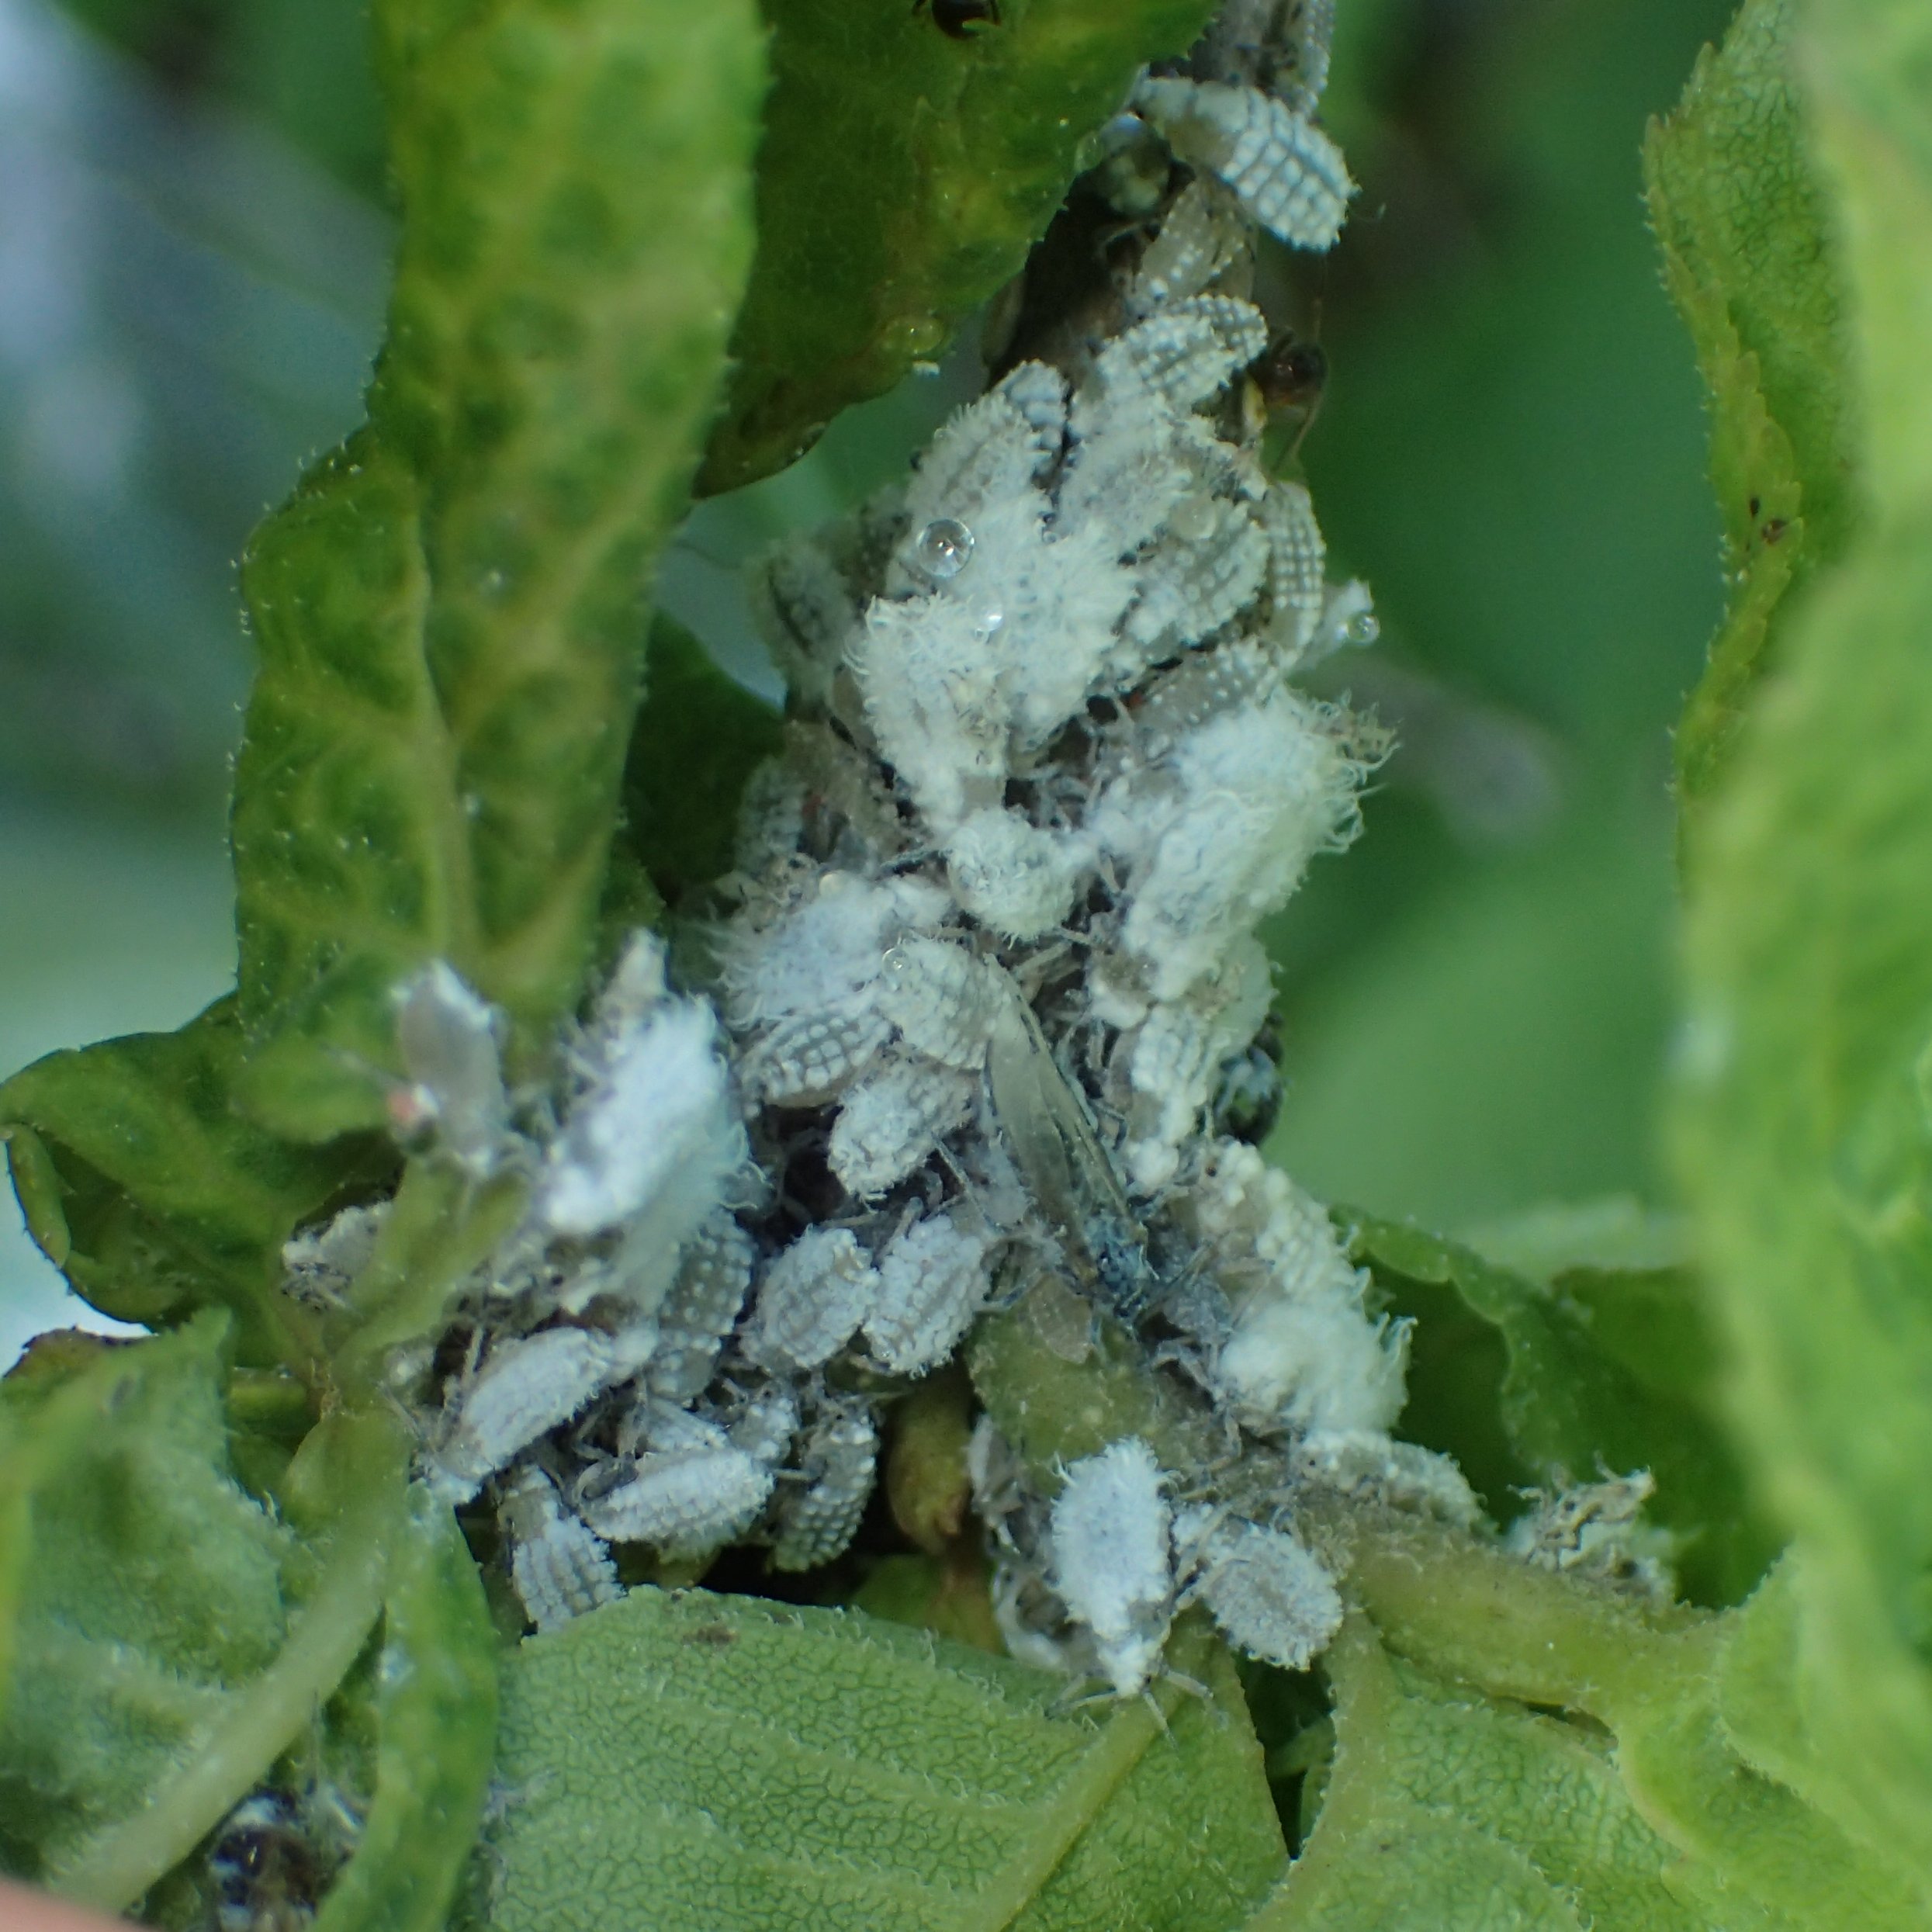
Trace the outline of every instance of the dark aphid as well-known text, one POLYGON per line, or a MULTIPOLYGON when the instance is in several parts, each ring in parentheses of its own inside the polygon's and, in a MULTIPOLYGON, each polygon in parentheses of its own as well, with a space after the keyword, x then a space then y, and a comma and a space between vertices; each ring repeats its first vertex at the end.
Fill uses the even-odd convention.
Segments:
POLYGON ((1214 1133, 1258 1146, 1267 1138, 1278 1118, 1284 1094, 1279 1068, 1283 1051, 1279 1013, 1271 1013, 1262 1030, 1248 1048, 1224 1065, 1212 1110, 1214 1133))
POLYGON ((215 1892, 215 1916, 220 1932, 296 1932, 310 1923, 328 1875, 292 1800, 281 1793, 261 1792, 248 1799, 230 1815, 209 1851, 207 1870, 215 1892))
POLYGON ((929 8, 933 23, 949 37, 960 40, 969 40, 986 29, 1001 24, 1002 16, 998 0, 916 0, 912 10, 915 15, 929 8))
POLYGON ((1271 416, 1295 411, 1311 414, 1321 400, 1328 375, 1328 359, 1318 343, 1286 334, 1276 340, 1252 366, 1250 372, 1271 416))

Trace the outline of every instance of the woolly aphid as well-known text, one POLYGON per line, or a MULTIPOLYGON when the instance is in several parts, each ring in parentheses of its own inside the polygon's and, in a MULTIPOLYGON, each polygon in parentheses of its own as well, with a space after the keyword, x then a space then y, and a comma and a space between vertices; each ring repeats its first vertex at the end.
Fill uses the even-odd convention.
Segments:
MULTIPOLYGON (((1254 365, 1272 333, 1249 295, 1257 225, 1305 248, 1328 246, 1353 189, 1314 116, 1326 65, 1324 11, 1314 0, 1239 0, 1247 23, 1210 30, 1189 68, 1143 80, 1092 179, 1126 224, 1117 327, 1049 361, 1022 360, 938 431, 905 483, 829 531, 787 540, 754 573, 751 599, 791 689, 784 750, 746 786, 735 861, 673 989, 663 942, 639 933, 563 1052, 552 1093, 505 1090, 496 1015, 441 962, 398 989, 398 1133, 481 1181, 511 1165, 531 1177, 529 1215, 457 1297, 456 1333, 419 1388, 425 1473, 454 1500, 493 1489, 531 1620, 549 1629, 615 1589, 609 1542, 684 1563, 749 1541, 782 1569, 819 1567, 850 1542, 875 1483, 882 1421, 909 1383, 945 1363, 979 1314, 1044 1276, 1071 1306, 1070 1352, 1106 1319, 1139 1336, 1150 1373, 1217 1418, 1230 1449, 1214 1471, 1164 1471, 1137 1438, 1073 1463, 1048 1495, 983 1421, 974 1439, 974 1499, 990 1539, 995 1610, 1016 1654, 1099 1674, 1121 1695, 1153 1680, 1176 1607, 1199 1601, 1241 1648, 1296 1668, 1319 1652, 1338 1614, 1331 1581, 1291 1529, 1298 1497, 1337 1492, 1471 1521, 1476 1505, 1451 1466, 1387 1437, 1402 1401, 1404 1334, 1365 1310, 1362 1281, 1321 1209, 1215 1123, 1230 1078, 1265 1081, 1269 973, 1254 930, 1287 899, 1315 855, 1347 843, 1377 734, 1287 680, 1327 651, 1373 635, 1366 592, 1329 583, 1308 492, 1264 467, 1254 365)), ((290 1244, 291 1291, 338 1295, 371 1227, 345 1220, 290 1244)))

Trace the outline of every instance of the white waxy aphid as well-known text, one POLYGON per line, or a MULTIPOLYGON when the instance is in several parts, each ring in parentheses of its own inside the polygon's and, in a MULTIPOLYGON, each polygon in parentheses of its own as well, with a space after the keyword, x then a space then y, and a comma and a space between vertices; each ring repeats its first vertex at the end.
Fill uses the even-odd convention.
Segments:
POLYGON ((850 1193, 862 1200, 877 1196, 909 1176, 931 1155, 940 1141, 961 1125, 971 1109, 977 1084, 971 1075, 912 1057, 888 1057, 858 1085, 849 1089, 829 1137, 829 1158, 832 1172, 850 1193))
POLYGON ((1577 1571, 1667 1598, 1671 1594, 1664 1557, 1669 1548, 1669 1536, 1643 1525, 1642 1511, 1656 1489, 1653 1478, 1646 1470, 1592 1484, 1570 1485, 1535 1494, 1532 1508, 1511 1524, 1504 1538, 1507 1548, 1537 1567, 1561 1571, 1577 1571))
POLYGON ((512 1141, 500 1065, 500 1015, 470 989, 446 961, 438 959, 422 968, 397 988, 394 998, 398 1051, 410 1083, 391 1096, 391 1118, 404 1131, 431 1129, 439 1154, 480 1179, 494 1170, 512 1141))
POLYGON ((888 761, 892 764, 930 823, 943 829, 978 806, 998 802, 1006 778, 1009 708, 1000 682, 1001 659, 989 648, 988 611, 950 597, 927 597, 902 601, 874 601, 850 659, 864 699, 866 717, 888 761))
POLYGON ((1037 940, 1064 922, 1070 913, 1082 876, 1091 863, 1091 849, 1082 840, 1035 826, 1009 808, 989 808, 971 814, 954 830, 946 844, 948 872, 961 907, 984 926, 1006 939, 1021 942, 1037 940))
POLYGON ((1459 1470, 1448 1456, 1411 1443, 1394 1441, 1378 1429, 1316 1429, 1297 1441, 1292 1453, 1291 1473, 1296 1484, 1315 1486, 1351 1498, 1372 1500, 1385 1508, 1425 1514, 1463 1529, 1472 1529, 1483 1518, 1483 1507, 1459 1470))
POLYGON ((1268 490, 1257 509, 1269 545, 1266 587, 1271 611, 1267 634, 1270 640, 1291 663, 1310 652, 1321 627, 1328 597, 1324 581, 1325 546, 1307 490, 1297 483, 1279 481, 1268 490))
POLYGON ((802 1484, 782 1491, 775 1510, 776 1527, 771 1562, 777 1570, 798 1571, 819 1567, 843 1552, 856 1532, 875 1481, 878 1440, 877 1424, 869 1405, 858 1404, 829 1411, 808 1435, 802 1456, 802 1484))
POLYGON ((735 926, 726 936, 722 964, 726 1016, 732 1027, 742 1032, 792 1016, 818 1016, 848 1006, 875 982, 882 955, 901 928, 928 924, 947 909, 944 895, 909 879, 877 883, 847 870, 832 867, 807 880, 782 912, 767 924, 735 926))
POLYGON ((1251 1147, 1226 1140, 1214 1145, 1190 1203, 1199 1234, 1214 1256, 1216 1269, 1232 1304, 1233 1324, 1212 1365, 1214 1387, 1230 1414, 1252 1432, 1387 1430, 1403 1405, 1406 1328, 1369 1320, 1362 1303, 1368 1277, 1352 1264, 1326 1212, 1251 1147))
POLYGON ((1192 70, 1202 79, 1260 87, 1304 113, 1312 113, 1326 85, 1334 27, 1334 0, 1223 0, 1189 60, 1192 70))
POLYGON ((857 1079, 871 1062, 891 1034, 892 1023, 881 1002, 860 995, 844 1006, 823 1013, 789 1015, 761 1033, 741 1063, 741 1075, 746 1087, 767 1104, 781 1106, 816 1106, 836 1096, 857 1079))
POLYGON ((659 1311, 660 1341, 644 1374, 646 1385, 655 1395, 687 1402, 701 1393, 709 1380, 725 1338, 736 1321, 750 1290, 757 1250, 750 1237, 729 1214, 718 1210, 705 1223, 687 1245, 677 1274, 659 1311))
POLYGON ((803 781, 784 761, 774 758, 757 767, 747 780, 738 808, 733 861, 739 871, 755 878, 784 864, 798 851, 804 839, 805 788, 803 781))
POLYGON ((1231 189, 1256 222, 1290 246, 1322 252, 1334 246, 1356 189, 1338 147, 1307 117, 1285 102, 1251 88, 1168 78, 1148 78, 1139 82, 1133 104, 1162 134, 1179 160, 1214 175, 1231 189))
POLYGON ((1230 639, 1211 649, 1194 653, 1151 682, 1131 718, 1133 741, 1145 758, 1158 758, 1171 752, 1183 736, 1214 718, 1262 702, 1281 680, 1279 667, 1265 646, 1245 638, 1230 639))
POLYGON ((1138 1438, 1127 1438, 1070 1466, 1051 1511, 1052 1583, 1072 1618, 1091 1634, 1099 1668, 1120 1696, 1134 1696, 1143 1690, 1158 1666, 1175 1609, 1171 1509, 1164 1491, 1165 1479, 1151 1448, 1138 1438))
POLYGON ((974 1070, 982 1065, 1001 992, 993 976, 996 971, 963 946, 916 934, 908 936, 885 954, 877 995, 879 1009, 912 1051, 957 1070, 974 1070))
MULTIPOLYGON (((649 1217, 650 1236, 670 1263, 680 1245, 720 1201, 729 1179, 744 1163, 748 1151, 732 1101, 715 1013, 703 1001, 666 997, 603 1032, 583 1069, 586 1079, 549 1153, 535 1203, 539 1220, 553 1233, 580 1238, 649 1217)), ((661 961, 661 947, 653 940, 649 949, 661 961)))
POLYGON ((758 1517, 772 1491, 774 1474, 767 1463, 725 1440, 642 1454, 630 1463, 613 1465, 579 1490, 578 1511, 594 1532, 611 1542, 647 1543, 667 1556, 698 1556, 710 1553, 743 1534, 758 1517))
POLYGON ((351 1282, 372 1257, 377 1236, 389 1210, 386 1203, 345 1208, 323 1226, 301 1231, 284 1243, 282 1252, 286 1290, 299 1300, 326 1309, 339 1308, 351 1282))
POLYGON ((1317 661, 1345 646, 1362 647, 1374 643, 1380 636, 1380 623, 1367 587, 1357 579, 1327 588, 1321 615, 1305 654, 1309 661, 1317 661))
POLYGON ((823 1365, 857 1330, 877 1301, 880 1279, 871 1259, 850 1229, 818 1227, 809 1228, 769 1265, 758 1288, 754 1316, 744 1346, 754 1360, 777 1367, 807 1370, 823 1365))
POLYGON ((1288 1532, 1246 1522, 1210 1530, 1198 1557, 1199 1573, 1188 1597, 1203 1601, 1234 1646, 1252 1657, 1291 1671, 1304 1670, 1325 1648, 1342 1622, 1344 1608, 1333 1578, 1312 1553, 1288 1532))
POLYGON ((504 1467, 540 1436, 579 1413, 595 1396, 637 1369, 656 1334, 610 1335, 595 1330, 564 1326, 498 1345, 454 1403, 441 1439, 427 1459, 430 1488, 452 1504, 469 1499, 490 1474, 504 1467))
POLYGON ((852 594, 836 565, 817 539, 803 535, 781 542, 746 576, 753 618, 794 694, 821 705, 829 701, 834 675, 858 619, 852 594))
POLYGON ((1139 566, 1140 596, 1127 616, 1124 632, 1151 661, 1210 637, 1232 622, 1261 593, 1271 556, 1269 538, 1246 504, 1219 499, 1189 499, 1169 521, 1168 532, 1139 566))
POLYGON ((1241 220, 1227 206, 1225 193, 1209 181, 1196 180, 1184 189, 1169 209, 1158 234, 1144 253, 1127 294, 1129 306, 1137 315, 1145 315, 1167 305, 1206 293, 1221 275, 1247 255, 1248 233, 1241 220))
POLYGON ((1037 362, 1021 364, 985 395, 962 408, 940 429, 919 460, 905 497, 908 533, 898 554, 903 578, 893 588, 923 588, 933 574, 919 549, 920 534, 937 521, 950 521, 972 530, 989 505, 1027 490, 1046 462, 1058 452, 1065 423, 1065 385, 1058 372, 1037 362))
POLYGON ((1077 399, 1072 421, 1076 435, 1089 435, 1098 412, 1144 408, 1179 415, 1204 403, 1265 348, 1269 335, 1265 320, 1252 304, 1232 297, 1203 296, 1179 302, 1143 320, 1110 343, 1095 358, 1090 381, 1077 399))
POLYGON ((727 1418, 725 1432, 730 1443, 774 1470, 788 1456, 800 1428, 801 1414, 798 1396, 788 1385, 774 1382, 737 1404, 727 1418))
POLYGON ((498 1511, 509 1547, 511 1580, 527 1614, 539 1634, 547 1633, 625 1594, 613 1563, 602 1540, 563 1502, 549 1477, 535 1467, 525 1466, 506 1484, 498 1511))
POLYGON ((924 1217, 888 1244, 879 1261, 880 1290, 863 1327, 873 1357, 889 1373, 920 1375, 947 1359, 982 1304, 988 1286, 986 1261, 991 1243, 985 1232, 952 1210, 924 1217))
POLYGON ((1154 998, 1176 999, 1214 971, 1233 942, 1286 900, 1314 853, 1344 844, 1356 827, 1357 771, 1319 708, 1283 688, 1259 706, 1214 718, 1182 736, 1166 761, 1160 783, 1117 784, 1104 804, 1109 843, 1134 865, 1120 940, 1143 965, 1154 998))
POLYGON ((1197 1130, 1225 1061, 1250 1040, 1265 1016, 1272 989, 1265 951, 1252 939, 1238 946, 1217 982, 1183 1002, 1155 1006, 1130 1039, 1122 1043, 1128 1092, 1120 1158, 1130 1183, 1143 1196, 1154 1193, 1172 1181, 1179 1165, 1180 1148, 1197 1130))

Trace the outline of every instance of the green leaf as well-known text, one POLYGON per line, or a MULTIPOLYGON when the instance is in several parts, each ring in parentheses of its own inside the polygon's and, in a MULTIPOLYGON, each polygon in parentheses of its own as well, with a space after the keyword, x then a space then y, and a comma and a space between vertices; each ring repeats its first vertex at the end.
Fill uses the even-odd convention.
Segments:
POLYGON ((700 487, 712 493, 756 480, 793 461, 846 404, 885 392, 917 362, 937 357, 962 318, 1018 272, 1079 168, 1081 144, 1120 106, 1141 64, 1186 50, 1214 9, 1208 0, 1001 0, 999 20, 961 40, 940 31, 930 6, 858 7, 853 0, 769 0, 774 81, 757 179, 758 253, 731 348, 735 359, 727 409, 708 450, 700 487))
POLYGON ((377 1712, 379 1730, 375 1791, 355 1856, 332 1887, 315 1923, 318 1932, 439 1932, 469 1860, 490 1777, 497 1713, 497 1646, 479 1573, 450 1511, 418 1484, 410 1491, 408 1519, 383 1601, 384 1629, 377 1712))
POLYGON ((1674 1899, 1664 1879, 1671 1849, 1643 1819, 1619 1777, 1610 1745, 1601 1733, 1442 1681, 1384 1653, 1367 1619, 1353 1616, 1324 1659, 1335 1692, 1337 1754, 1314 1830, 1278 1898, 1251 1923, 1251 1932, 1482 1932, 1499 1926, 1571 1932, 1694 1932, 1708 1922, 1674 1899))
POLYGON ((393 1421, 327 1425, 348 1503, 311 1547, 241 1491, 230 1473, 220 1389, 227 1317, 211 1312, 173 1335, 40 1370, 0 1385, 0 1518, 9 1529, 0 1601, 12 1600, 12 1671, 0 1738, 0 1855, 9 1868, 88 1903, 123 1909, 180 1861, 289 1747, 352 1662, 378 1608, 403 1452, 393 1421))
POLYGON ((1820 1788, 1856 1804, 1865 1833, 1932 1870, 1932 1674, 1927 1672, 1932 1507, 1923 1478, 1932 1442, 1932 1233, 1927 1213, 1932 1152, 1925 1055, 1932 1037, 1932 919, 1923 888, 1932 855, 1932 564, 1923 535, 1932 510, 1932 373, 1924 352, 1932 316, 1932 25, 1922 7, 1807 8, 1801 46, 1812 135, 1834 199, 1864 450, 1864 522, 1845 559, 1813 586, 1781 647, 1779 667, 1755 698, 1723 797, 1694 833, 1687 954, 1689 1013, 1678 1115, 1677 1149, 1704 1259, 1739 1358, 1733 1414, 1797 1536, 1795 1697, 1820 1788))
POLYGON ((235 1312, 241 1358, 264 1366, 281 1362, 312 1374, 318 1344, 309 1314, 282 1293, 281 1246, 290 1232, 348 1187, 369 1185, 393 1164, 393 1151, 365 1139, 311 1149, 278 1141, 241 1115, 233 1103, 244 1050, 233 999, 223 999, 175 1034, 133 1036, 44 1058, 0 1086, 0 1131, 6 1136, 13 1179, 33 1236, 82 1297, 105 1314, 151 1324, 170 1324, 213 1303, 235 1312))
POLYGON ((1802 46, 1808 107, 1821 168, 1834 194, 1835 232, 1841 244, 1861 438, 1861 481, 1881 521, 1923 518, 1932 501, 1932 378, 1924 348, 1932 334, 1932 21, 1915 0, 1868 0, 1858 7, 1829 7, 1807 0, 1802 46))
POLYGON ((263 1054, 250 1092, 263 1117, 286 1132, 320 1135, 378 1117, 380 1069, 393 1061, 388 992, 413 965, 440 955, 511 1013, 526 1061, 576 997, 589 954, 642 660, 647 572, 682 507, 723 364, 725 331, 750 258, 750 173, 763 74, 750 0, 695 8, 621 0, 390 0, 378 11, 404 223, 388 338, 370 397, 371 426, 318 466, 250 546, 243 583, 262 654, 234 798, 243 1018, 263 1054))
POLYGON ((685 892, 712 881, 730 867, 739 797, 753 768, 780 750, 784 729, 777 711, 725 675, 684 628, 660 614, 652 624, 646 699, 639 712, 625 770, 624 805, 628 843, 660 892, 673 905, 685 892))
POLYGON ((1651 1472, 1658 1486, 1648 1515, 1681 1539, 1674 1557, 1687 1594, 1705 1603, 1736 1602, 1751 1590, 1778 1547, 1778 1538, 1757 1515, 1716 1415, 1719 1356, 1694 1285, 1678 1270, 1567 1269, 1546 1287, 1413 1227, 1346 1214, 1355 1259, 1367 1265, 1393 1311, 1415 1319, 1403 1433, 1456 1457, 1494 1514, 1509 1515, 1512 1491, 1538 1484, 1593 1480, 1600 1470, 1651 1472))
MULTIPOLYGON (((38 1365, 0 1385, 0 1511, 12 1531, 0 1599, 12 1601, 12 1672, 0 1737, 0 1855, 11 1869, 97 1903, 123 1908, 178 1861, 290 1743, 355 1656, 378 1603, 354 1533, 324 1547, 307 1602, 293 1608, 291 1586, 310 1573, 316 1556, 233 1480, 221 1397, 227 1316, 207 1313, 174 1335, 38 1365)), ((355 1473, 368 1480, 387 1464, 363 1454, 355 1473)), ((382 1506, 380 1485, 351 1523, 382 1506)))
POLYGON ((1282 1843, 1237 1682, 1222 1651, 1203 1643, 1184 1667, 1204 1671, 1212 1702, 1169 1686, 1158 1692, 1167 1729, 1144 1701, 1118 1705, 1103 1719, 1055 1712, 1061 1681, 960 1646, 852 1612, 795 1608, 752 1599, 642 1589, 551 1636, 527 1640, 506 1667, 498 1774, 514 1796, 486 1844, 499 1875, 493 1923, 504 1932, 648 1923, 663 1932, 817 1924, 894 1932, 913 1926, 972 1932, 1072 1927, 1208 1932, 1238 1926, 1283 1867, 1282 1843))
POLYGON ((1304 1884, 1323 1911, 1305 1923, 1338 1928, 1488 1925, 1468 1889, 1487 1882, 1517 1900, 1523 1924, 1615 1928, 1682 1925, 1720 1928, 1905 1929, 1923 1924, 1932 1891, 1925 1871, 1857 1836, 1735 1746, 1724 1716, 1733 1643, 1750 1627, 1750 1611, 1712 1616, 1652 1605, 1522 1563, 1434 1525, 1335 1520, 1329 1549, 1388 1649, 1425 1674, 1391 1674, 1356 1631, 1335 1657, 1339 1747, 1335 1781, 1304 1860, 1253 1932, 1301 1932, 1293 1907, 1304 1884), (1398 1824, 1380 1810, 1421 1800, 1428 1813, 1402 1871, 1373 1855, 1398 1824))
POLYGON ((1703 679, 1688 703, 1678 739, 1678 778, 1687 806, 1701 800, 1726 763, 1751 688, 1783 632, 1787 594, 1844 552, 1855 521, 1853 411, 1838 275, 1825 202, 1809 151, 1792 65, 1792 38, 1799 0, 1747 0, 1719 50, 1705 50, 1678 109, 1650 129, 1645 146, 1646 189, 1671 293, 1691 330, 1712 401, 1712 473, 1723 520, 1730 602, 1703 679))

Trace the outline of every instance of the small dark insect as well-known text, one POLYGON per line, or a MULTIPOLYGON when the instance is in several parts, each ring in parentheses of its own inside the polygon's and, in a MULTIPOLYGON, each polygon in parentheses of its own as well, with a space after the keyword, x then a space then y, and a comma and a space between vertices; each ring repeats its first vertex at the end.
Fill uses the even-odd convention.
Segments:
POLYGON ((736 1642, 736 1633, 727 1626, 721 1622, 713 1622, 700 1626, 687 1633, 684 1639, 686 1643, 719 1650, 729 1647, 736 1642))
POLYGON ((1252 367, 1251 372, 1271 416, 1295 410, 1311 414, 1320 402, 1328 375, 1328 359, 1318 343, 1287 334, 1276 339, 1252 367))
POLYGON ((1002 16, 998 0, 916 0, 912 11, 916 15, 929 7, 933 23, 949 37, 960 40, 970 40, 987 28, 1001 25, 1002 16))
POLYGON ((280 1793, 258 1793, 231 1813, 209 1852, 208 1869, 216 1895, 215 1917, 220 1932, 295 1932, 310 1923, 329 1875, 292 1801, 280 1793))

